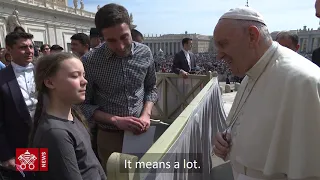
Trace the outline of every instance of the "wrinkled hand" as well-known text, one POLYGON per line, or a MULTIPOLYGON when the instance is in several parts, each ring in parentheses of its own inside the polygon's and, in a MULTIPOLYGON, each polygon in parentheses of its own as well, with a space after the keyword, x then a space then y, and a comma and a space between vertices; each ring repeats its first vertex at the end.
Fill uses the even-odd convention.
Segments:
POLYGON ((181 74, 183 78, 188 78, 189 73, 185 72, 187 71, 181 70, 180 69, 180 74, 181 74))
POLYGON ((225 160, 227 156, 230 151, 230 143, 231 137, 230 133, 225 134, 221 132, 218 132, 216 135, 214 142, 214 146, 213 150, 216 156, 217 156, 225 160), (225 140, 223 136, 225 136, 226 139, 225 140))
POLYGON ((146 115, 147 116, 141 116, 140 119, 141 121, 144 126, 144 128, 143 132, 145 132, 149 129, 150 125, 150 116, 146 115))
POLYGON ((11 170, 15 170, 15 158, 11 158, 13 159, 10 159, 6 161, 1 163, 3 167, 11 170))
POLYGON ((128 117, 118 117, 116 118, 116 122, 115 124, 118 128, 122 130, 129 131, 133 132, 134 134, 138 134, 142 133, 144 129, 144 125, 139 118, 133 117, 134 116, 130 116, 128 117))

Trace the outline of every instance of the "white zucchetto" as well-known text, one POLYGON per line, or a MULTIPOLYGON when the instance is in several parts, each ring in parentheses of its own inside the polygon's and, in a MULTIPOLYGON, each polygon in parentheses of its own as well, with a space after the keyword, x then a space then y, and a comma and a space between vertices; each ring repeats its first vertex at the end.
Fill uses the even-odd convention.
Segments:
POLYGON ((265 26, 266 24, 261 14, 255 10, 249 7, 242 7, 240 8, 231 9, 220 17, 220 19, 229 19, 242 20, 255 21, 263 23, 265 26))

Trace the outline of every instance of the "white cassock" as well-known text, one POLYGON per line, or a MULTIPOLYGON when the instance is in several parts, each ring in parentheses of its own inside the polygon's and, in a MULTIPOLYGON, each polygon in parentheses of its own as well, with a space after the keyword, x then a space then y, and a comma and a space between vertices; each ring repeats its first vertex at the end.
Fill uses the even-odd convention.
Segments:
POLYGON ((290 50, 281 46, 274 41, 273 44, 254 66, 246 74, 237 94, 229 115, 228 120, 235 123, 232 127, 231 133, 232 137, 232 148, 229 156, 234 173, 235 180, 263 180, 267 179, 292 180, 316 180, 320 179, 320 69, 310 61, 290 50))

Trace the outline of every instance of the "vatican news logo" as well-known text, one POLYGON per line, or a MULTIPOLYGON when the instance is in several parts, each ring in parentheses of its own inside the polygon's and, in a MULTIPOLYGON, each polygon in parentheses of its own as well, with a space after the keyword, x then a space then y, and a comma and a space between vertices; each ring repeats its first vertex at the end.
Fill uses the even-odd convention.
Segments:
POLYGON ((16 151, 16 160, 15 158, 16 170, 19 171, 48 171, 48 148, 17 148, 16 151))

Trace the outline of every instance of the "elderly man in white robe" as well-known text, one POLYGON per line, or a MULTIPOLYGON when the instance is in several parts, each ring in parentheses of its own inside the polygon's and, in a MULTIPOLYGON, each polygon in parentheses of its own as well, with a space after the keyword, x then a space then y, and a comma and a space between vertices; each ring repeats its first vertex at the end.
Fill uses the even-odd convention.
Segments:
POLYGON ((218 54, 218 58, 227 62, 234 75, 245 77, 236 96, 228 117, 230 124, 225 131, 217 134, 214 141, 214 153, 225 160, 230 160, 235 180, 320 180, 320 69, 315 65, 298 54, 272 41, 265 22, 259 13, 248 7, 232 9, 220 18, 214 30, 214 40, 218 54))

